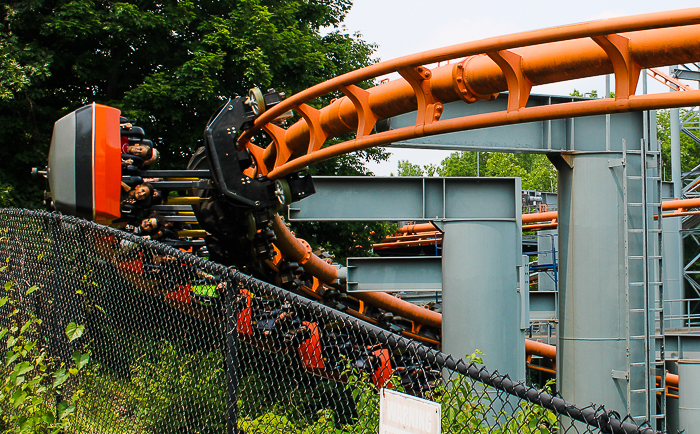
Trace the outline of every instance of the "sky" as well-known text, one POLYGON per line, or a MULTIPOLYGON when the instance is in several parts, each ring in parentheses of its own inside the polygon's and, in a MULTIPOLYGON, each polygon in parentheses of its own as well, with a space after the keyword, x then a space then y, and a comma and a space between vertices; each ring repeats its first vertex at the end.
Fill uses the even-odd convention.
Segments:
MULTIPOLYGON (((570 1, 534 0, 521 1, 509 0, 482 0, 478 1, 436 0, 429 1, 407 0, 354 0, 352 9, 345 19, 346 32, 359 32, 364 40, 378 45, 375 57, 385 60, 459 43, 543 28, 608 18, 692 7, 692 2, 676 0, 637 0, 633 1, 607 0, 570 1)), ((367 165, 377 176, 387 176, 397 171, 398 160, 408 160, 415 164, 438 163, 448 155, 448 151, 413 150, 395 148, 389 148, 393 155, 388 163, 367 165)), ((587 79, 535 87, 531 93, 566 95, 577 89, 583 93, 596 90, 603 95, 605 88, 605 78, 601 76, 587 79)), ((649 93, 666 91, 663 86, 649 78, 649 93)))

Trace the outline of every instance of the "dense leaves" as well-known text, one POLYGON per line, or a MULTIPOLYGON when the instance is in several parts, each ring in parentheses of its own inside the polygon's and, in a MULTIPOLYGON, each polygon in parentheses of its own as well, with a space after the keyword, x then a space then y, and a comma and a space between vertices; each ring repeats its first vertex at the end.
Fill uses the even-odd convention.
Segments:
MULTIPOLYGON (((657 139, 661 147, 663 163, 663 176, 664 180, 671 180, 671 155, 670 114, 670 110, 659 110, 657 113, 657 139)), ((684 172, 691 170, 700 164, 700 146, 684 133, 680 133, 681 155, 681 170, 684 172)), ((695 121, 697 124, 697 114, 684 109, 679 112, 681 120, 695 121)), ((691 132, 697 133, 697 129, 694 128, 691 132)))
POLYGON ((402 176, 432 176, 436 175, 445 177, 462 176, 511 177, 522 177, 522 189, 534 189, 540 191, 556 191, 557 183, 557 172, 545 155, 496 153, 468 151, 459 151, 451 154, 441 162, 439 166, 431 165, 420 166, 404 160, 399 161, 397 175, 402 176))
POLYGON ((355 35, 348 35, 337 29, 351 5, 350 0, 222 0, 134 0, 119 2, 104 0, 9 0, 0 5, 0 129, 0 189, 3 199, 16 206, 37 206, 43 184, 29 180, 29 167, 45 164, 53 123, 68 112, 93 101, 117 107, 127 116, 136 120, 156 142, 163 154, 161 167, 182 167, 191 151, 196 149, 207 119, 226 97, 246 93, 250 87, 275 88, 290 94, 326 79, 368 64, 374 48, 355 35))
MULTIPOLYGON (((74 364, 61 363, 57 358, 50 355, 45 337, 41 332, 42 320, 31 313, 27 314, 21 310, 22 302, 27 300, 28 295, 40 289, 38 286, 31 286, 25 291, 12 280, 5 282, 0 300, 0 307, 8 304, 11 308, 9 315, 5 310, 0 331, 0 343, 6 350, 4 360, 0 365, 0 431, 7 433, 54 433, 65 432, 70 426, 82 393, 81 382, 85 376, 86 366, 90 360, 90 353, 77 350, 73 353, 74 364)), ((85 326, 71 323, 66 329, 67 342, 71 342, 79 338, 85 326)))

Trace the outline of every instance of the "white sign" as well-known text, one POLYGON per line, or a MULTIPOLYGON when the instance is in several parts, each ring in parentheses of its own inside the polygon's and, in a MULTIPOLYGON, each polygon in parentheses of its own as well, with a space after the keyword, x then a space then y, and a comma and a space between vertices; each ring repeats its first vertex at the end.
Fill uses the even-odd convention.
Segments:
POLYGON ((383 387, 380 397, 380 411, 379 434, 441 434, 441 404, 398 392, 383 387))

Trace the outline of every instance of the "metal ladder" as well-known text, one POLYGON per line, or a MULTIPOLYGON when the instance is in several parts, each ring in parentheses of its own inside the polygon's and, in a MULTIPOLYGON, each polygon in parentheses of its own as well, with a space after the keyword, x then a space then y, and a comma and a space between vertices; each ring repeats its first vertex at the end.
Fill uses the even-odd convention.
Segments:
POLYGON ((640 149, 627 149, 627 142, 623 139, 623 178, 625 277, 627 310, 626 321, 627 356, 627 408, 630 415, 638 424, 647 421, 655 428, 665 426, 665 384, 663 312, 661 194, 660 150, 648 150, 648 144, 642 139, 640 149), (657 409, 656 395, 660 395, 660 405, 657 409), (660 377, 660 384, 656 384, 656 377, 660 377))

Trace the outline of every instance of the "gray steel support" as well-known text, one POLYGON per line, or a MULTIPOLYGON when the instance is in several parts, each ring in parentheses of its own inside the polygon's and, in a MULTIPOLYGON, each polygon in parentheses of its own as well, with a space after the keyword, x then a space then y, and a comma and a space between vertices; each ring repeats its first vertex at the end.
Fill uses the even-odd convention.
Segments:
MULTIPOLYGON (((517 290, 518 272, 517 268, 521 263, 521 222, 520 207, 515 207, 514 219, 510 221, 501 221, 484 219, 475 221, 449 221, 442 224, 445 233, 443 239, 443 330, 442 347, 444 352, 460 357, 470 354, 478 349, 484 353, 483 362, 490 369, 509 374, 515 380, 525 380, 525 367, 523 360, 525 353, 524 342, 525 334, 521 327, 521 299, 517 290)), ((516 179, 516 185, 511 194, 511 200, 520 201, 520 180, 516 179)))
POLYGON ((700 81, 700 71, 695 71, 682 69, 678 69, 675 67, 668 67, 671 68, 671 75, 676 78, 688 80, 700 81))
POLYGON ((551 321, 555 322, 558 320, 557 305, 557 293, 552 291, 530 291, 529 295, 530 313, 530 321, 551 321))
MULTIPOLYGON (((429 149, 444 149, 456 151, 471 150, 491 152, 529 152, 542 153, 562 151, 622 151, 621 140, 637 134, 643 123, 643 116, 641 111, 615 114, 523 123, 519 124, 458 132, 434 136, 422 137, 390 145, 398 147, 429 149)), ((441 120, 506 109, 508 96, 502 93, 495 101, 478 101, 472 104, 465 104, 460 101, 445 104, 441 120)), ((536 94, 529 97, 527 106, 540 106, 585 99, 588 98, 562 97, 536 94)), ((415 124, 416 114, 413 112, 391 118, 388 123, 389 129, 397 129, 415 124)))
MULTIPOLYGON (((670 122, 671 170, 673 186, 674 184, 673 198, 681 198, 682 194, 681 161, 680 130, 680 112, 678 108, 673 108, 669 110, 670 122)), ((677 65, 673 65, 668 67, 672 74, 677 65)))
MULTIPOLYGON (((557 230, 543 230, 538 232, 538 236, 537 240, 538 246, 538 265, 553 264, 555 259, 554 249, 558 249, 557 236, 557 230)), ((538 273, 538 291, 557 291, 557 286, 555 283, 553 271, 543 271, 538 273)))
POLYGON ((320 177, 314 177, 315 194, 289 206, 289 219, 293 221, 358 221, 473 220, 492 219, 513 220, 516 207, 519 211, 521 204, 521 193, 518 179, 517 202, 513 202, 513 178, 477 178, 365 177, 350 176, 344 177, 320 177))
POLYGON ((684 330, 672 330, 668 331, 666 342, 666 346, 667 360, 700 360, 700 330, 696 327, 689 327, 684 330))
POLYGON ((700 360, 680 360, 678 365, 679 381, 679 430, 688 433, 696 432, 700 426, 700 360))
MULTIPOLYGON (((354 220, 370 221, 375 220, 432 220, 444 230, 442 264, 442 298, 443 302, 442 351, 457 357, 464 357, 478 349, 484 352, 484 361, 490 370, 496 370, 518 380, 525 380, 525 363, 524 332, 521 328, 521 309, 517 268, 522 263, 522 197, 520 178, 435 178, 315 177, 316 194, 294 204, 289 210, 290 220, 324 220, 331 221, 354 220)), ((368 284, 373 285, 383 278, 370 271, 368 284)), ((355 279, 359 287, 364 286, 359 277, 355 279)), ((384 270, 384 274, 396 271, 384 270)), ((350 271, 348 281, 354 272, 350 271)), ((348 265, 359 263, 355 260, 348 265)))
MULTIPOLYGON (((663 235, 663 253, 664 259, 663 269, 664 299, 671 301, 684 299, 684 291, 682 239, 682 217, 672 217, 662 219, 663 235)), ((667 302, 664 306, 664 315, 666 319, 665 328, 678 328, 683 327, 683 323, 682 316, 685 310, 685 303, 679 302, 667 302)), ((664 183, 664 200, 673 198, 672 192, 675 186, 670 183, 664 183)))
POLYGON ((410 292, 433 291, 438 292, 442 291, 442 258, 433 256, 421 256, 419 257, 369 257, 347 258, 347 292, 354 292, 410 292))
MULTIPOLYGON (((677 398, 667 396, 666 403, 666 429, 668 433, 679 433, 679 403, 677 398)), ((678 361, 667 358, 665 363, 667 372, 677 375, 678 373, 678 361)), ((673 394, 678 394, 675 390, 673 394)))
POLYGON ((443 330, 442 347, 444 352, 461 357, 472 353, 477 349, 482 350, 484 363, 490 369, 509 374, 514 380, 525 380, 525 366, 523 362, 525 354, 524 342, 525 334, 520 328, 520 297, 517 291, 517 266, 520 259, 518 248, 514 241, 518 239, 518 226, 508 222, 485 221, 481 222, 449 222, 444 224, 443 259, 443 330))
MULTIPOLYGON (((627 335, 644 335, 643 325, 636 321, 627 319, 628 314, 625 273, 635 271, 626 269, 624 240, 625 236, 623 186, 620 164, 622 153, 573 154, 570 159, 572 169, 564 164, 559 169, 559 224, 560 282, 559 303, 560 327, 558 331, 557 372, 557 383, 563 396, 572 402, 595 402, 625 414, 631 411, 628 405, 628 354, 633 353, 638 360, 643 347, 642 341, 630 341, 631 348, 627 348, 627 335)), ((640 143, 637 135, 629 143, 640 143)), ((638 202, 640 194, 634 195, 638 202)))

